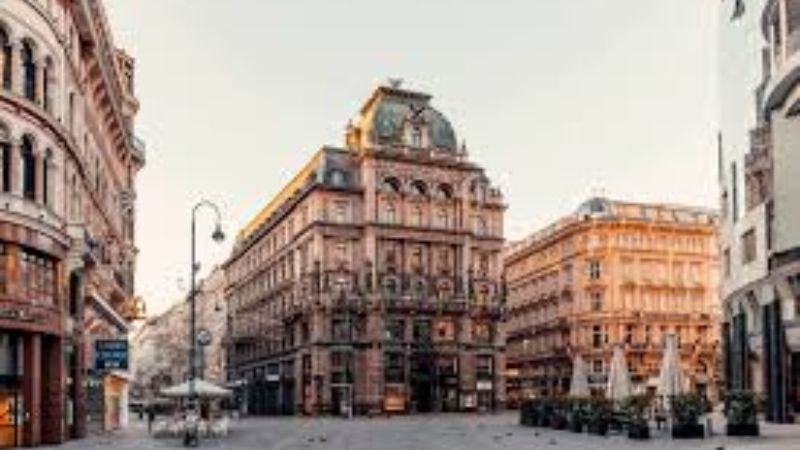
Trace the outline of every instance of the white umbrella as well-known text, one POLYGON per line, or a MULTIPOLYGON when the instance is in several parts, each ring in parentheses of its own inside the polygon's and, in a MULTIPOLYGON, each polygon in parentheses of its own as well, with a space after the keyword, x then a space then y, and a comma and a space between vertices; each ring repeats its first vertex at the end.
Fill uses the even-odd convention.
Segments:
POLYGON ((632 390, 630 376, 625 358, 624 352, 621 346, 615 345, 608 377, 606 396, 609 400, 620 401, 630 396, 632 390))
POLYGON ((663 398, 668 399, 684 392, 685 380, 680 361, 680 356, 678 350, 676 336, 670 333, 666 338, 665 346, 658 386, 657 390, 657 394, 663 398))
MULTIPOLYGON (((194 392, 198 398, 224 398, 231 397, 233 394, 231 390, 221 387, 207 381, 200 379, 194 379, 194 392)), ((190 395, 190 380, 161 390, 161 395, 165 397, 178 398, 188 398, 190 395)))
POLYGON ((580 355, 576 355, 574 359, 572 377, 569 395, 574 398, 590 397, 590 393, 587 370, 585 363, 580 355))

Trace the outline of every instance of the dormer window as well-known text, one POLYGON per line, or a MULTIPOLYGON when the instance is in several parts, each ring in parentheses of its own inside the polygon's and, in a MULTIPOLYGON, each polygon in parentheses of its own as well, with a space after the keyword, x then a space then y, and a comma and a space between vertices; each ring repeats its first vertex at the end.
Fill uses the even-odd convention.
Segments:
POLYGON ((422 129, 418 126, 413 126, 411 133, 411 141, 410 146, 416 148, 422 148, 422 129))
POLYGON ((335 187, 343 187, 346 183, 346 178, 345 173, 341 170, 335 169, 330 172, 330 180, 331 184, 335 187))

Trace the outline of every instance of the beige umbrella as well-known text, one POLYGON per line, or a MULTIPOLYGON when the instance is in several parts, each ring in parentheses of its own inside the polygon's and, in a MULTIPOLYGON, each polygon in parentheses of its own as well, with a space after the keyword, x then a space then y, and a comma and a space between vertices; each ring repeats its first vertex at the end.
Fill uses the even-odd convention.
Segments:
POLYGON ((621 346, 615 345, 609 372, 607 386, 606 395, 609 400, 620 401, 625 399, 631 395, 631 381, 630 376, 625 358, 624 352, 621 346))
POLYGON ((664 352, 657 390, 657 394, 664 400, 667 408, 671 407, 669 399, 685 392, 685 378, 681 366, 679 353, 676 336, 672 334, 666 335, 664 352))
POLYGON ((572 378, 569 395, 574 398, 590 397, 590 392, 586 365, 583 359, 579 354, 574 357, 572 378))
MULTIPOLYGON (((197 398, 224 398, 231 397, 234 393, 230 390, 201 379, 195 379, 193 389, 197 398)), ((165 397, 176 398, 186 398, 190 397, 190 380, 161 390, 161 395, 165 397)))

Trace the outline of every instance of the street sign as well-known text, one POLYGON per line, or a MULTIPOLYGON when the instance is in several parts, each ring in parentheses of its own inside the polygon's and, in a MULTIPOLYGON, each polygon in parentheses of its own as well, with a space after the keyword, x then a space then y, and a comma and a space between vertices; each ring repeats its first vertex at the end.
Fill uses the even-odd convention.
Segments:
POLYGON ((97 371, 124 370, 128 370, 129 352, 128 340, 97 340, 95 343, 95 368, 97 371))

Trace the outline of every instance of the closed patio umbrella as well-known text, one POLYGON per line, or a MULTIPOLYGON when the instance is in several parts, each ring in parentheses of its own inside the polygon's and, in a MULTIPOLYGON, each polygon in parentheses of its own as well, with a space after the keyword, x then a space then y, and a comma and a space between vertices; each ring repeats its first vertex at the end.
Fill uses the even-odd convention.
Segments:
POLYGON ((676 336, 672 334, 666 336, 664 353, 662 363, 657 391, 657 393, 662 399, 667 400, 665 406, 670 407, 668 399, 685 392, 685 380, 682 368, 681 369, 680 358, 676 336))
POLYGON ((624 352, 621 346, 615 345, 608 377, 606 396, 609 400, 620 401, 625 399, 631 395, 631 384, 630 375, 625 358, 624 352))
POLYGON ((587 370, 586 365, 583 359, 579 354, 574 357, 572 378, 569 395, 574 398, 589 397, 590 393, 587 370))

